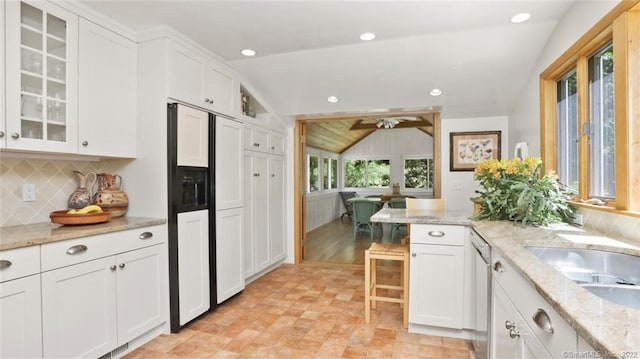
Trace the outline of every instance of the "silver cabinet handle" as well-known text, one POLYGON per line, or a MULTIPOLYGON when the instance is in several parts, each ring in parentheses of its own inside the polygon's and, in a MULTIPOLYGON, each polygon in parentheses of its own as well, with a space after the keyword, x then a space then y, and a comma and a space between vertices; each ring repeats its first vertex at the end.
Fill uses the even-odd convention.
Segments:
POLYGON ((0 138, 3 138, 5 134, 3 131, 0 131, 0 138))
POLYGON ((429 235, 433 237, 443 237, 445 236, 445 232, 441 231, 429 231, 428 234, 429 235))
POLYGON ((207 103, 212 103, 212 102, 209 98, 205 98, 204 101, 207 103))
POLYGON ((12 262, 8 260, 0 260, 0 270, 2 270, 10 267, 11 265, 12 267, 12 262))
POLYGON ((535 313, 532 318, 533 320, 539 328, 548 333, 549 333, 553 334, 554 332, 553 326, 550 318, 546 312, 546 311, 541 308, 538 308, 538 309, 535 313))
POLYGON ((82 253, 87 251, 88 247, 85 245, 76 245, 67 249, 66 254, 70 255, 74 255, 82 253))
POLYGON ((275 177, 275 174, 271 174, 271 177, 275 177))
POLYGON ((121 263, 117 266, 120 266, 118 267, 122 269, 125 268, 125 263, 121 263))
POLYGON ((513 339, 520 337, 520 333, 516 330, 514 329, 510 329, 508 333, 509 333, 509 336, 513 339))
POLYGON ((271 149, 274 150, 275 150, 275 146, 272 146, 271 149))
POLYGON ((253 176, 255 177, 259 177, 260 175, 260 173, 254 173, 253 176))
POLYGON ((154 233, 146 231, 148 232, 144 232, 139 235, 139 239, 143 240, 150 239, 153 237, 153 234, 154 233))
POLYGON ((11 137, 14 139, 17 139, 21 136, 17 133, 12 133, 11 137))
POLYGON ((88 146, 88 141, 82 141, 81 145, 85 147, 88 146))
POLYGON ((411 255, 413 256, 411 257, 416 257, 417 254, 414 252, 413 251, 411 255))
POLYGON ((515 324, 512 322, 508 320, 506 321, 505 322, 505 328, 507 329, 511 329, 515 328, 515 324))
POLYGON ((260 147, 260 143, 253 143, 253 146, 256 147, 260 147))
POLYGON ((494 271, 502 273, 503 271, 504 273, 504 268, 500 261, 496 261, 493 266, 494 271))
POLYGON ((110 270, 113 271, 115 271, 117 267, 115 266, 117 265, 112 265, 111 267, 110 265, 110 270))

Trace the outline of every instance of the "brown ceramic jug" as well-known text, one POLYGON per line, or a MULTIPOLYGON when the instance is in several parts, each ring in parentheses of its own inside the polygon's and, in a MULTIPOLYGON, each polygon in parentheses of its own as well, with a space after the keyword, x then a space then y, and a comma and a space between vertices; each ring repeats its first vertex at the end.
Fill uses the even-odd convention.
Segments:
POLYGON ((106 210, 110 210, 112 217, 115 217, 123 215, 128 207, 129 201, 128 197, 124 190, 121 189, 122 185, 122 180, 121 176, 117 174, 113 175, 105 173, 101 173, 97 175, 98 189, 94 196, 94 203, 102 208, 106 210))

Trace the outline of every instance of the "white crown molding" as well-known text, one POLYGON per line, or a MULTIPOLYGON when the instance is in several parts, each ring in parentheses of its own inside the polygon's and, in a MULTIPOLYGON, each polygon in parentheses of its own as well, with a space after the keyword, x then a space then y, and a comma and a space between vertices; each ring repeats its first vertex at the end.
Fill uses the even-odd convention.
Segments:
POLYGON ((111 18, 84 5, 76 1, 70 0, 47 0, 74 13, 79 16, 106 28, 134 42, 138 42, 136 31, 126 26, 125 26, 111 18))

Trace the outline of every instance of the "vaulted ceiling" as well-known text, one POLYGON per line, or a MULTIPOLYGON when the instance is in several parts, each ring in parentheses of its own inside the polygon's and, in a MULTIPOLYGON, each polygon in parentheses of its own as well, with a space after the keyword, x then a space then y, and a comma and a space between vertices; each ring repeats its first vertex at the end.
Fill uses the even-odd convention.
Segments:
POLYGON ((416 128, 433 137, 434 117, 439 116, 439 108, 437 108, 419 109, 389 110, 358 114, 342 114, 320 115, 298 116, 298 120, 304 120, 307 126, 306 141, 306 146, 336 153, 342 153, 376 131, 390 131, 401 128, 416 128), (397 120, 392 127, 386 129, 383 123, 385 119, 397 120))
POLYGON ((435 0, 413 1, 327 1, 301 0, 282 1, 158 0, 79 0, 84 4, 110 17, 135 31, 143 31, 160 25, 169 26, 191 38, 229 62, 274 110, 285 126, 292 126, 296 116, 317 113, 365 112, 383 108, 403 108, 441 106, 443 118, 505 116, 514 108, 527 82, 533 75, 534 65, 558 21, 575 0, 435 0), (509 18, 519 12, 531 12, 531 20, 521 24, 510 24, 509 18), (364 32, 374 32, 377 37, 374 41, 363 42, 357 37, 364 32), (245 48, 253 48, 258 54, 252 58, 243 58, 239 51, 245 48), (429 90, 436 87, 444 91, 440 97, 429 96, 429 90), (339 96, 340 101, 335 103, 326 102, 329 95, 339 96))

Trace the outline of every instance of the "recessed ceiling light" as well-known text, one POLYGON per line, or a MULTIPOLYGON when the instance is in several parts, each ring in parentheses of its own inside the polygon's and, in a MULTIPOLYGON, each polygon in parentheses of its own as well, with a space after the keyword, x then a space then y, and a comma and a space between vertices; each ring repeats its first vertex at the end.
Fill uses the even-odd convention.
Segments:
POLYGON ((370 33, 368 32, 360 35, 360 39, 364 41, 369 41, 375 39, 376 35, 374 33, 370 33))
POLYGON ((255 51, 251 49, 243 49, 242 51, 241 49, 241 54, 248 57, 251 57, 256 55, 256 51, 255 51))
POLYGON ((531 15, 528 13, 520 13, 511 17, 510 21, 515 24, 522 23, 530 19, 531 15))
POLYGON ((435 88, 431 90, 430 93, 431 96, 440 96, 442 93, 443 92, 439 89, 435 88))
POLYGON ((339 98, 335 96, 329 96, 327 99, 327 101, 331 103, 335 103, 339 102, 339 98))

